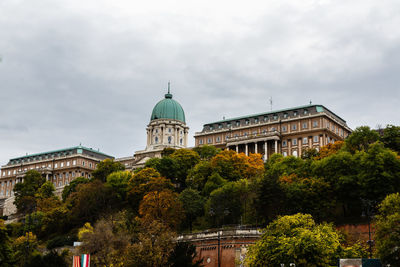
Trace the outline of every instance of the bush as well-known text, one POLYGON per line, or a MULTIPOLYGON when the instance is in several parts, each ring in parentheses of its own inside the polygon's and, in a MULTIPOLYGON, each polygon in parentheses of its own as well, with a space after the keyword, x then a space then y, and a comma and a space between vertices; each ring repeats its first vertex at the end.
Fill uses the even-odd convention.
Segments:
POLYGON ((56 236, 55 238, 51 239, 47 242, 47 249, 51 250, 52 249, 65 246, 72 246, 74 241, 78 239, 77 238, 76 236, 56 236))

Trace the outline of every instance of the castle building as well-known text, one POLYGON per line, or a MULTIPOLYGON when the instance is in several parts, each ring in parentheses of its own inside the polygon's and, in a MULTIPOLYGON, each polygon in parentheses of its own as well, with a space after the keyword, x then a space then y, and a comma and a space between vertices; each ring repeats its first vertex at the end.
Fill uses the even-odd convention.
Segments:
POLYGON ((92 171, 96 168, 97 163, 107 158, 114 158, 99 151, 89 148, 79 145, 79 146, 56 150, 47 152, 28 155, 10 159, 8 163, 0 168, 0 199, 4 199, 13 196, 13 188, 16 183, 22 182, 27 171, 32 170, 36 170, 41 173, 46 180, 52 182, 56 188, 61 188, 77 177, 83 176, 90 179, 92 171))
POLYGON ((181 105, 173 99, 173 96, 170 92, 170 85, 168 82, 168 92, 163 99, 158 102, 154 107, 151 114, 150 121, 146 128, 147 136, 147 144, 145 149, 140 151, 136 151, 133 157, 118 158, 117 160, 125 165, 129 169, 142 167, 148 159, 161 156, 162 151, 166 148, 171 148, 178 149, 187 147, 188 135, 189 128, 186 124, 184 111, 181 105))
POLYGON ((268 159, 273 153, 280 153, 286 156, 290 155, 297 156, 301 156, 303 151, 307 149, 314 148, 318 150, 323 146, 338 140, 343 140, 351 133, 351 129, 347 126, 346 121, 322 105, 313 105, 309 105, 279 110, 218 121, 204 124, 202 131, 195 133, 195 146, 209 145, 213 145, 220 148, 234 150, 237 152, 242 152, 248 155, 251 153, 259 153, 263 155, 264 160, 268 159))

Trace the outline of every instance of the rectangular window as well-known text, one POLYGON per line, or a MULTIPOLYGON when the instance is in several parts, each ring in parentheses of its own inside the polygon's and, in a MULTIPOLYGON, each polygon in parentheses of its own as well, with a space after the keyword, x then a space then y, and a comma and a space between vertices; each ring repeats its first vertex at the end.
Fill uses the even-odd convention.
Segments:
POLYGON ((211 138, 208 138, 208 143, 211 144, 212 142, 211 138))
POLYGON ((72 177, 75 177, 75 172, 72 172, 72 177))
POLYGON ((76 160, 73 160, 73 165, 76 165, 76 160))
POLYGON ((8 174, 9 175, 11 175, 11 171, 9 169, 8 174))
POLYGON ((294 146, 297 145, 297 139, 292 139, 292 143, 294 146))
POLYGON ((283 153, 284 158, 285 157, 287 157, 287 152, 285 150, 283 153))
POLYGON ((313 127, 318 127, 318 121, 314 120, 316 121, 313 121, 313 127))
POLYGON ((220 142, 220 138, 219 135, 216 139, 217 142, 220 142))
POLYGON ((297 130, 297 124, 293 124, 292 123, 291 128, 293 131, 297 130))
POLYGON ((200 139, 199 142, 200 145, 203 144, 203 139, 200 139))
POLYGON ((282 141, 282 146, 285 147, 287 146, 287 141, 285 140, 282 141))
POLYGON ((67 164, 65 165, 70 166, 70 161, 67 161, 67 164))
POLYGON ((285 126, 282 126, 282 132, 286 132, 287 130, 287 126, 283 125, 285 126))
POLYGON ((58 163, 55 163, 54 166, 54 168, 58 168, 58 163))
POLYGON ((60 167, 64 167, 64 162, 61 162, 60 165, 60 167))
POLYGON ((308 127, 308 123, 304 122, 303 124, 302 122, 302 127, 303 129, 307 129, 308 127))
POLYGON ((89 167, 92 168, 92 163, 89 163, 89 167))
POLYGON ((85 161, 82 161, 82 166, 85 166, 85 161))
POLYGON ((274 114, 273 117, 274 120, 277 120, 278 119, 278 115, 276 114, 274 114))
POLYGON ((313 139, 314 142, 317 143, 319 142, 319 137, 318 136, 314 136, 313 139))
POLYGON ((16 170, 13 170, 13 174, 15 175, 16 174, 16 170))
POLYGON ((308 143, 308 139, 309 138, 305 137, 303 139, 303 144, 307 144, 308 143))

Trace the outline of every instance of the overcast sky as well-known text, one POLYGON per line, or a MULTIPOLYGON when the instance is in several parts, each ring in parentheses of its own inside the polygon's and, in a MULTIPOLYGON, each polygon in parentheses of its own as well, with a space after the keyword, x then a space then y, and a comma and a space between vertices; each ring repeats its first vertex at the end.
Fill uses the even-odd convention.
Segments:
POLYGON ((134 151, 144 149, 146 144, 146 128, 154 105, 163 98, 170 79, 173 97, 183 106, 190 131, 189 146, 194 144, 194 132, 201 131, 203 124, 225 118, 270 111, 269 98, 273 98, 273 109, 289 108, 310 103, 323 104, 346 120, 351 129, 366 124, 374 128, 378 125, 400 124, 399 100, 400 64, 400 1, 396 0, 275 1, 267 0, 260 1, 184 0, 179 1, 85 0, 1 0, 0 5, 0 113, 0 165, 6 164, 9 158, 82 144, 118 157, 133 155, 134 151))

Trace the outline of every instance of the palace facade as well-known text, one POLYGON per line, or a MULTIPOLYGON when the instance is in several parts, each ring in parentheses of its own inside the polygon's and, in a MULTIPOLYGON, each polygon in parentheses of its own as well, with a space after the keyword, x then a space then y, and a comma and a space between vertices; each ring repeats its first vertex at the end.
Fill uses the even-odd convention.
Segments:
POLYGON ((73 147, 46 152, 28 155, 10 159, 8 163, 1 167, 0 175, 0 199, 7 198, 13 196, 13 189, 16 183, 22 182, 27 171, 32 170, 36 170, 41 173, 46 180, 52 182, 56 189, 61 188, 77 177, 83 177, 90 178, 92 172, 96 167, 99 162, 107 158, 114 158, 99 151, 85 147, 80 145, 80 146, 73 147))
POLYGON ((233 150, 249 155, 249 153, 259 153, 263 155, 264 160, 268 159, 273 153, 280 153, 286 156, 290 155, 297 156, 301 156, 303 151, 310 148, 318 149, 323 146, 338 140, 343 140, 351 133, 351 129, 347 126, 346 121, 322 105, 307 105, 297 107, 251 115, 228 119, 205 124, 201 132, 195 133, 195 146, 209 145, 213 145, 219 148, 233 150))

